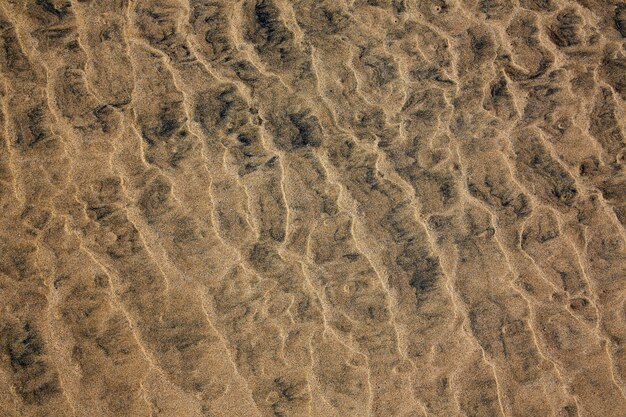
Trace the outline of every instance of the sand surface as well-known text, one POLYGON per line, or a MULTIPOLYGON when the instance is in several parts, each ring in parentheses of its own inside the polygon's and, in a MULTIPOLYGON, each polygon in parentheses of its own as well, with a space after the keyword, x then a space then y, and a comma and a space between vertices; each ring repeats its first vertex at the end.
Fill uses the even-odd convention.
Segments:
POLYGON ((312 417, 626 417, 626 106, 626 3, 616 0, 0 0, 0 417, 45 416, 312 417))

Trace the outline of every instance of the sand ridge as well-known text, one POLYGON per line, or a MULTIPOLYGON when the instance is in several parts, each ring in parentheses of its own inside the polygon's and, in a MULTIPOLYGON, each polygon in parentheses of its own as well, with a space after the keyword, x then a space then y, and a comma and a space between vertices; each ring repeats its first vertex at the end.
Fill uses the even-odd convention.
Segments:
POLYGON ((626 90, 626 6, 615 0, 8 0, 0 3, 0 303, 0 416, 373 416, 390 417, 473 416, 626 417, 626 186, 624 125, 626 90))

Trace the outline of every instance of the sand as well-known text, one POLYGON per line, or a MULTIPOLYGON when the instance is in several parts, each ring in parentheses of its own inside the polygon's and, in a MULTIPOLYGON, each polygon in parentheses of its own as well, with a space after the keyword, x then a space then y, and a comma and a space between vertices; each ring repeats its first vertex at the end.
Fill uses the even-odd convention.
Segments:
POLYGON ((1 0, 0 13, 0 417, 36 416, 387 417, 626 417, 626 105, 626 3, 609 0, 1 0))

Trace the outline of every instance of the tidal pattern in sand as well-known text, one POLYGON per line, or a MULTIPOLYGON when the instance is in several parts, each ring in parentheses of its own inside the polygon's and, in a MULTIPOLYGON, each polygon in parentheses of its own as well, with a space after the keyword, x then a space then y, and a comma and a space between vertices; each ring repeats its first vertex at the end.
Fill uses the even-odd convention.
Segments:
POLYGON ((0 416, 345 417, 626 417, 626 139, 626 3, 611 0, 1 0, 0 13, 0 416))

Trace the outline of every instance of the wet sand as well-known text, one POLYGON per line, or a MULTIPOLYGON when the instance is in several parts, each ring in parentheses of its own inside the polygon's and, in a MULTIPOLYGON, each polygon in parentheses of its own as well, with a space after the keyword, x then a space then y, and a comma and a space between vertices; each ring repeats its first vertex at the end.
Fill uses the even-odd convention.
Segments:
POLYGON ((0 9, 0 417, 42 416, 381 417, 626 417, 626 117, 626 5, 615 0, 6 0, 0 9))

